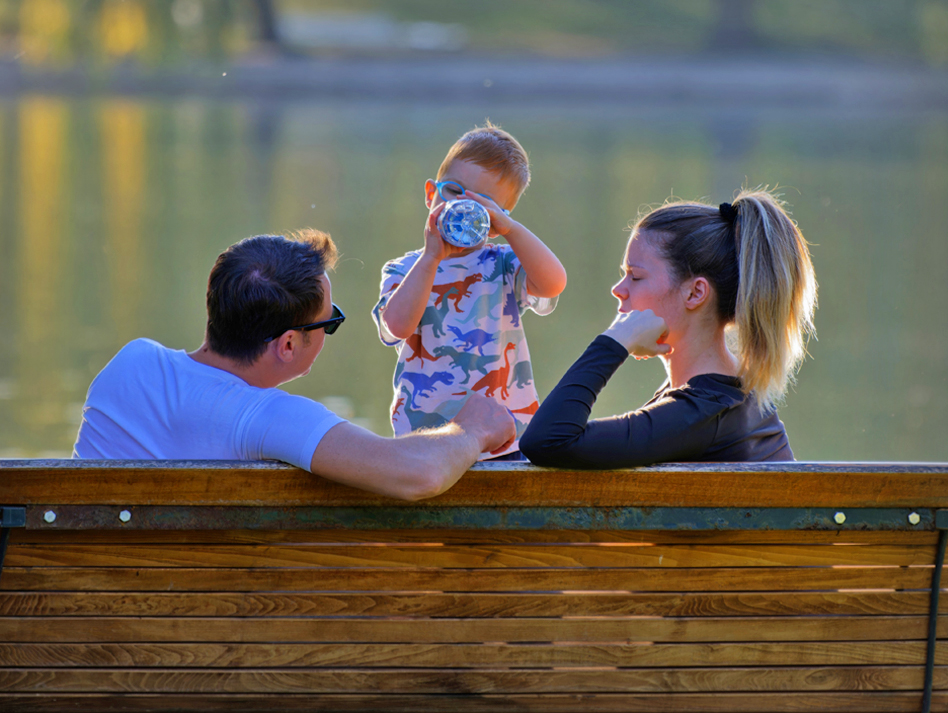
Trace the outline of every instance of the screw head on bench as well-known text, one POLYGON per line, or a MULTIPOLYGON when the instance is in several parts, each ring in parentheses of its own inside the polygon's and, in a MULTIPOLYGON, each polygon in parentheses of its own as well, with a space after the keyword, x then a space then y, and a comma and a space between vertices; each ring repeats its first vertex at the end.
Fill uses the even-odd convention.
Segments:
POLYGON ((119 515, 120 522, 126 523, 131 520, 131 515, 130 511, 126 510, 122 510, 119 515))
POLYGON ((914 525, 918 525, 921 519, 918 513, 913 512, 908 515, 908 520, 910 524, 914 525))
POLYGON ((834 518, 833 518, 836 523, 842 525, 846 520, 846 515, 840 511, 835 513, 834 518))
POLYGON ((48 523, 53 523, 56 519, 56 514, 53 510, 49 510, 44 513, 43 520, 48 523))

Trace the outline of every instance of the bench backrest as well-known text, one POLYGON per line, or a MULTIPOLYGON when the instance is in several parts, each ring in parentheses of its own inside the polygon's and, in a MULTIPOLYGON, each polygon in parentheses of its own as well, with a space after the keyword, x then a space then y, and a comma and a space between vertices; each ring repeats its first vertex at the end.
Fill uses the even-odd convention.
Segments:
MULTIPOLYGON (((671 465, 615 472, 570 472, 507 463, 478 466, 445 496, 412 505, 367 495, 279 464, 56 461, 0 461, 0 506, 23 507, 26 527, 13 529, 0 578, 0 710, 116 710, 563 711, 921 711, 929 626, 934 623, 938 639, 948 638, 948 617, 930 617, 932 579, 948 508, 948 464, 671 465)), ((931 670, 934 710, 948 710, 948 645, 939 640, 931 670)))

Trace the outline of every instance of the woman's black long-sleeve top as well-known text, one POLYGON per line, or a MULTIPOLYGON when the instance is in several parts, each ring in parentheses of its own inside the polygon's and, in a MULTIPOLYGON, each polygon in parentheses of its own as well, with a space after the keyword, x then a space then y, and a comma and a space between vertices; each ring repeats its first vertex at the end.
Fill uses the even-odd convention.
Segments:
POLYGON ((569 468, 608 469, 641 466, 661 462, 704 461, 789 461, 794 459, 784 426, 774 411, 761 413, 755 396, 742 393, 739 378, 715 374, 703 374, 690 379, 683 387, 671 388, 667 381, 651 400, 638 410, 609 418, 589 420, 592 407, 600 391, 629 355, 626 349, 612 338, 599 335, 563 377, 540 407, 520 440, 521 451, 536 465, 569 468))

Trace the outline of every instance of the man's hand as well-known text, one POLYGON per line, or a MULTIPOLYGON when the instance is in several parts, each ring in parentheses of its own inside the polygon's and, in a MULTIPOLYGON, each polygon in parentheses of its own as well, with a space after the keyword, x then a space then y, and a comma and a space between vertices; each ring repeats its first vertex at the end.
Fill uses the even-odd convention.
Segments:
POLYGON ((481 452, 499 452, 509 447, 517 437, 515 422, 508 409, 494 400, 477 393, 472 393, 464 405, 452 421, 479 440, 481 452))
POLYGON ((665 321, 650 310, 619 313, 610 327, 602 333, 615 340, 637 359, 643 359, 671 353, 672 349, 669 345, 658 342, 667 335, 667 327, 665 321))

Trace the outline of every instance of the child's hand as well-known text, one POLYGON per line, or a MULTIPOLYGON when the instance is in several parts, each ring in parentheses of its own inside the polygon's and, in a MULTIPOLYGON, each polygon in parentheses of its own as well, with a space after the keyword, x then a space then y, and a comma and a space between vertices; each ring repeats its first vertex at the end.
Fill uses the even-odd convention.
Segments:
POLYGON ((660 342, 667 334, 667 327, 665 321, 650 310, 619 313, 610 327, 602 333, 613 339, 627 349, 629 353, 637 359, 646 359, 652 357, 671 353, 672 349, 669 345, 660 342))
POLYGON ((466 248, 454 246, 443 240, 437 225, 438 218, 446 203, 440 203, 433 208, 430 212, 426 222, 424 234, 425 240, 424 255, 429 256, 439 262, 456 254, 463 252, 466 248))
POLYGON ((488 234, 488 238, 493 238, 499 236, 506 236, 510 231, 514 222, 505 211, 492 200, 479 194, 465 190, 457 199, 462 199, 471 200, 478 203, 486 209, 489 215, 490 221, 490 230, 488 234))

